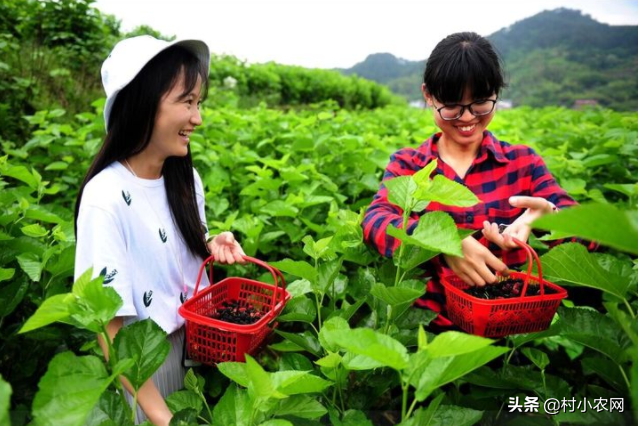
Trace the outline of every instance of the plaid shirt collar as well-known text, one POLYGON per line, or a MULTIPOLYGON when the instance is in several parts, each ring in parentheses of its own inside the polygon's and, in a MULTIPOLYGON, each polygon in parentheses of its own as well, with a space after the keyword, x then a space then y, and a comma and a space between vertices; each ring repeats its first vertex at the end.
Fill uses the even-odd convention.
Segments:
MULTIPOLYGON (((488 131, 484 131, 483 136, 484 136, 476 159, 474 164, 479 164, 487 160, 488 156, 489 152, 495 160, 501 163, 509 163, 510 161, 505 155, 503 151, 503 147, 492 133, 488 131)), ((423 156, 424 163, 420 166, 422 167, 429 163, 431 160, 439 158, 438 147, 437 143, 442 134, 441 132, 438 132, 423 143, 418 149, 423 156)))

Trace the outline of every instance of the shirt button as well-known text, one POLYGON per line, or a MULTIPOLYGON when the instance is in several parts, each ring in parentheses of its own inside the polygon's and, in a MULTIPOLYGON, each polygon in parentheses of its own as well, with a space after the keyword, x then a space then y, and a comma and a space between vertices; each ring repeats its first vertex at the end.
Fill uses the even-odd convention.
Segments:
POLYGON ((472 213, 468 213, 466 216, 466 222, 471 223, 474 221, 474 215, 472 213))

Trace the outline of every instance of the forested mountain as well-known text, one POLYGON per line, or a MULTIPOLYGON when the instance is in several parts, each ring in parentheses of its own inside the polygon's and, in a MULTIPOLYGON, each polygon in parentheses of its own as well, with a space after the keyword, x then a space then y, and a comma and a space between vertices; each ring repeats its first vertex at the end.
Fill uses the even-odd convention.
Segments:
MULTIPOLYGON (((621 110, 638 110, 638 26, 612 26, 598 22, 579 11, 561 8, 551 11, 545 11, 500 30, 487 37, 492 40, 504 59, 509 86, 501 97, 513 100, 514 104, 535 106, 556 105, 573 106, 577 100, 594 100, 602 105, 621 110)), ((386 84, 395 92, 411 100, 419 98, 424 61, 407 61, 387 53, 369 55, 366 60, 341 72, 354 74, 386 84)))

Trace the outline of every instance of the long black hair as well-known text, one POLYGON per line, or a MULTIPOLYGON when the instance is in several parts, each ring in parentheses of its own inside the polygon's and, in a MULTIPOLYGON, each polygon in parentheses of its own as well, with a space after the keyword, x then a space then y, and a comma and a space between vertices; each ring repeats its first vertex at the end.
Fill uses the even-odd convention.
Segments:
MULTIPOLYGON (((149 145, 159 104, 163 96, 172 89, 182 75, 184 76, 184 96, 192 91, 200 78, 202 83, 202 99, 206 96, 208 88, 208 72, 207 65, 198 60, 195 55, 183 47, 176 45, 163 51, 149 61, 133 80, 119 92, 113 105, 108 122, 107 134, 100 150, 91 165, 80 188, 75 207, 75 231, 77 237, 77 222, 83 191, 87 183, 111 163, 123 160, 142 151, 149 145)), ((169 157, 164 162, 162 172, 169 205, 173 217, 190 252, 203 258, 208 256, 205 238, 205 231, 198 212, 191 153, 189 145, 187 155, 183 157, 169 157)))
POLYGON ((469 89, 474 99, 488 98, 494 94, 498 95, 505 84, 502 68, 501 60, 495 49, 487 39, 473 32, 462 32, 449 35, 437 44, 427 61, 423 77, 423 81, 426 91, 439 101, 448 104, 461 102, 465 90, 469 89))

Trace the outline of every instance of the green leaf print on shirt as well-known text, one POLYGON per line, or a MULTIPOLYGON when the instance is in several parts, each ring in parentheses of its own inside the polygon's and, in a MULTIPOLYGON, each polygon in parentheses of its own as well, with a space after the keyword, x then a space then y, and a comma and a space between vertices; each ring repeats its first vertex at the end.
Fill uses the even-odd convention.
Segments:
POLYGON ((150 291, 144 293, 143 300, 144 305, 148 308, 151 305, 152 301, 152 296, 153 292, 152 290, 148 290, 150 291))
POLYGON ((127 191, 122 190, 122 196, 127 205, 130 206, 132 199, 129 192, 127 191))
POLYGON ((100 276, 104 277, 103 282, 103 284, 107 284, 111 283, 114 279, 118 272, 117 269, 113 269, 109 274, 106 266, 100 271, 100 276))
POLYGON ((164 244, 165 243, 167 242, 167 236, 165 230, 162 228, 159 229, 159 234, 160 238, 164 244))

